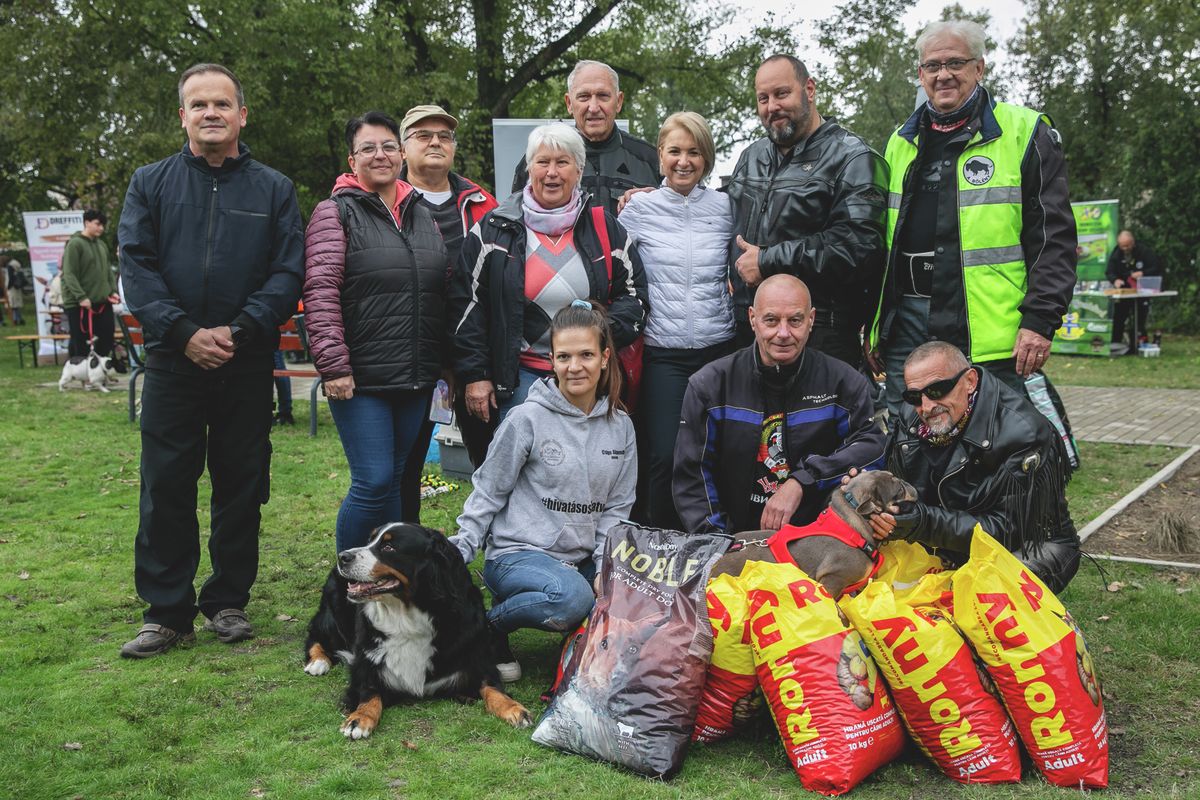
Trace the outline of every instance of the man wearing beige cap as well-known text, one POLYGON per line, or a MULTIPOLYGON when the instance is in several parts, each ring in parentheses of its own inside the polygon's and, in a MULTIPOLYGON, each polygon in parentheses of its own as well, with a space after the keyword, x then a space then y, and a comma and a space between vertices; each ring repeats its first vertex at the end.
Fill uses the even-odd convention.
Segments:
MULTIPOLYGON (((419 105, 408 110, 402 119, 400 131, 404 163, 399 177, 413 186, 421 196, 421 201, 430 210, 442 234, 451 266, 457 262, 467 232, 489 211, 497 206, 496 198, 477 184, 452 171, 456 147, 455 130, 459 124, 455 118, 438 105, 419 105)), ((428 421, 420 433, 401 481, 401 495, 405 521, 419 523, 420 479, 433 425, 428 421)), ((464 438, 481 462, 491 433, 489 429, 480 431, 464 430, 464 438)), ((467 414, 457 414, 461 427, 479 421, 467 414)))

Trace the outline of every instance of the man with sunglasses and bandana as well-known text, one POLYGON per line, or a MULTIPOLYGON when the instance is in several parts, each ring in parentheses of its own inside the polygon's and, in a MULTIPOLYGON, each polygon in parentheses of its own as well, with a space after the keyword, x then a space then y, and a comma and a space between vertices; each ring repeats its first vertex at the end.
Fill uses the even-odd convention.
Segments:
POLYGON ((871 518, 878 539, 890 537, 920 542, 954 563, 965 562, 976 523, 1013 552, 1056 593, 1062 590, 1076 573, 1080 557, 1080 541, 1067 506, 1065 490, 1071 471, 1063 438, 1027 398, 978 365, 971 365, 955 345, 945 342, 928 342, 914 349, 904 363, 903 407, 888 442, 888 469, 914 486, 919 500, 871 518))
POLYGON ((985 72, 983 27, 966 20, 930 24, 917 40, 920 82, 928 98, 891 137, 885 154, 890 170, 887 235, 888 257, 883 289, 866 346, 871 367, 886 372, 889 412, 899 413, 904 359, 918 344, 935 339, 955 343, 972 361, 1015 390, 1025 392, 1025 379, 1045 365, 1053 337, 1070 302, 1076 280, 1076 235, 1061 139, 1043 113, 995 100, 980 82, 985 72))

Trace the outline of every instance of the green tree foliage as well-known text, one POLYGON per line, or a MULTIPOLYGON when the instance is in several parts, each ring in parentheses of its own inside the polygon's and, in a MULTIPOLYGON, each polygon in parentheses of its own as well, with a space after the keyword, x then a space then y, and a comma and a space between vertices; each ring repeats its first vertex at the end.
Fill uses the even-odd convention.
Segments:
POLYGON ((1200 319, 1200 276, 1195 265, 1200 242, 1200 53, 1200 14, 1194 0, 1160 0, 1097 2, 1090 0, 1030 0, 1023 28, 1011 45, 1031 94, 1030 104, 1051 113, 1063 137, 1075 199, 1119 198, 1123 223, 1163 258, 1168 286, 1181 291, 1179 302, 1164 301, 1154 309, 1162 320, 1195 329, 1200 319))
POLYGON ((224 63, 243 80, 249 115, 243 138, 259 159, 294 178, 305 211, 326 195, 336 175, 346 169, 345 120, 374 107, 397 116, 417 103, 438 102, 460 118, 459 170, 489 184, 491 176, 491 119, 496 116, 562 116, 565 75, 579 57, 606 60, 621 72, 634 132, 652 139, 665 113, 687 107, 711 118, 721 146, 730 146, 753 108, 749 74, 768 49, 791 47, 787 33, 765 26, 710 53, 706 45, 715 29, 735 13, 727 7, 693 0, 531 0, 192 0, 11 0, 0 4, 0 179, 0 233, 19 234, 19 210, 59 205, 94 205, 116 213, 132 170, 174 152, 182 143, 175 86, 181 70, 200 61, 224 63))

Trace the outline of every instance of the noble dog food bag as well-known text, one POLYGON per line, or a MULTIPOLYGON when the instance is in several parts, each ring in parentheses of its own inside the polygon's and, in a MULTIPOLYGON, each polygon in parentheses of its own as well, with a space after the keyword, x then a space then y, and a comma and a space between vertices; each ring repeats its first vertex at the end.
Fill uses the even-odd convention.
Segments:
POLYGON ((596 601, 585 630, 567 655, 561 683, 532 736, 534 742, 619 765, 648 776, 667 779, 680 770, 692 732, 712 647, 712 631, 704 604, 706 582, 714 562, 726 551, 732 538, 721 534, 686 534, 620 523, 609 531, 601 574, 602 596, 596 601))
POLYGON ((725 573, 709 581, 706 594, 708 616, 713 636, 713 649, 693 734, 693 741, 714 742, 729 736, 751 719, 762 703, 751 645, 746 591, 737 577, 725 573))
POLYGON ((937 601, 950 589, 949 573, 926 574, 906 596, 908 602, 900 602, 887 582, 872 581, 855 597, 842 597, 840 606, 862 636, 888 684, 893 699, 913 739, 946 776, 961 783, 1003 783, 1020 781, 1020 759, 1014 727, 999 699, 985 689, 974 655, 937 601))
POLYGON ((1105 788, 1109 777, 1106 719, 1098 679, 1081 633, 1059 600, 1030 570, 980 527, 975 527, 968 561, 952 577, 954 620, 985 664, 994 681, 1033 763, 1051 784, 1073 788, 1105 788))
POLYGON ((804 788, 827 795, 839 795, 849 791, 876 769, 899 755, 905 736, 883 682, 860 635, 846 621, 826 590, 793 564, 752 562, 741 575, 748 594, 751 642, 759 680, 789 758, 804 788))

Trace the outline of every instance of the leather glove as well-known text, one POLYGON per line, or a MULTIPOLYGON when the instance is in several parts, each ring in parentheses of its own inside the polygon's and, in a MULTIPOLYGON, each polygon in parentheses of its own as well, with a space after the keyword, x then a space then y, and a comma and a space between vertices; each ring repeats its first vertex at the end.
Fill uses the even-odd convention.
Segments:
POLYGON ((895 520, 895 528, 889 538, 910 541, 916 540, 917 536, 925 527, 925 516, 923 504, 914 502, 901 504, 901 510, 893 515, 895 520))

